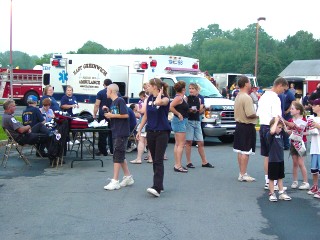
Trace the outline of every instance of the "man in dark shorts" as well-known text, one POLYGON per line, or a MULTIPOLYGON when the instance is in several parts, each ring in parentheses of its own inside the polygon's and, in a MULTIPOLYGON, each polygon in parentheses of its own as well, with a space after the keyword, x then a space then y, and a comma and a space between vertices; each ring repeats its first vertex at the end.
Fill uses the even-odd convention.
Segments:
POLYGON ((127 143, 130 132, 128 110, 125 102, 122 98, 118 96, 119 88, 117 84, 110 84, 107 89, 107 96, 112 99, 112 103, 109 111, 103 115, 110 120, 110 127, 112 132, 113 142, 113 161, 114 165, 113 176, 109 184, 104 187, 105 190, 114 190, 119 189, 126 186, 133 185, 134 181, 129 171, 125 155, 126 151, 127 143), (119 173, 121 167, 124 173, 123 180, 119 183, 119 173))
POLYGON ((234 107, 234 112, 236 123, 236 127, 234 136, 234 140, 233 151, 238 153, 237 159, 238 157, 239 171, 240 169, 238 180, 242 182, 242 181, 249 182, 255 181, 256 179, 247 174, 247 167, 250 155, 255 153, 256 139, 256 133, 255 126, 257 122, 257 117, 253 103, 252 98, 248 94, 251 88, 251 84, 249 79, 245 76, 241 76, 238 81, 238 85, 240 89, 235 100, 234 107))

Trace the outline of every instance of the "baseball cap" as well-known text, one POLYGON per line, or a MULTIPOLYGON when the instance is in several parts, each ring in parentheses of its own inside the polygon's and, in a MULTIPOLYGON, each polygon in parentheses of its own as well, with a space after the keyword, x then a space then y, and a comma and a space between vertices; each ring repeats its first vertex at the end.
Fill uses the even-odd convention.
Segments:
POLYGON ((318 98, 312 101, 312 105, 320 105, 320 98, 318 98))
POLYGON ((28 103, 37 103, 38 99, 36 96, 32 95, 30 95, 29 97, 28 95, 27 102, 28 103))

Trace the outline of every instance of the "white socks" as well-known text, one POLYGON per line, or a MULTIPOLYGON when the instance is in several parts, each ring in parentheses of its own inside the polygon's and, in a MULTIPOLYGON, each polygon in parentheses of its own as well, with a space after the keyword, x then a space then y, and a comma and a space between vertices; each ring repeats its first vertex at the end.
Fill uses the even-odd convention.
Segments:
MULTIPOLYGON (((265 180, 266 184, 270 184, 269 183, 268 175, 265 175, 265 180)), ((274 180, 274 184, 276 187, 277 183, 277 180, 274 180)))

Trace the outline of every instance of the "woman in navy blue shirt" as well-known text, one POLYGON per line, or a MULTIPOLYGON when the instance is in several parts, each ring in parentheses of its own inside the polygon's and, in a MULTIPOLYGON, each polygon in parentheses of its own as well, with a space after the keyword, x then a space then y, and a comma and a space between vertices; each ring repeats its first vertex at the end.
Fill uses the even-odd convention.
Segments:
POLYGON ((61 99, 61 106, 60 106, 62 110, 66 111, 70 116, 75 116, 73 109, 79 108, 79 106, 75 96, 73 96, 73 88, 69 85, 67 85, 66 88, 66 93, 61 99))
POLYGON ((168 142, 171 129, 168 119, 169 107, 169 99, 167 91, 168 85, 157 78, 154 78, 149 81, 149 86, 148 91, 150 94, 146 102, 146 111, 142 119, 136 137, 138 141, 141 135, 141 131, 146 123, 147 137, 147 144, 149 148, 153 161, 153 169, 154 173, 153 182, 153 186, 147 189, 147 192, 159 198, 161 192, 164 188, 163 189, 164 166, 163 162, 166 149, 168 142))
POLYGON ((49 98, 51 102, 50 110, 51 108, 53 112, 58 111, 60 111, 60 107, 59 104, 53 96, 54 92, 54 90, 52 86, 51 85, 47 85, 44 89, 42 99, 41 97, 39 108, 42 108, 43 106, 43 100, 47 98, 49 98))

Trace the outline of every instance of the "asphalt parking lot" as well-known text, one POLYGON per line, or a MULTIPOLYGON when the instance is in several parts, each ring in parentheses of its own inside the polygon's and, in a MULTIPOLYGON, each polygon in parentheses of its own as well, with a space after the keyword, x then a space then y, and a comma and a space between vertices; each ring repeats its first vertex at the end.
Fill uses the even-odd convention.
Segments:
MULTIPOLYGON (((192 150, 192 159, 196 168, 190 170, 187 174, 173 172, 173 143, 169 143, 167 150, 169 160, 165 161, 165 190, 158 199, 147 194, 146 189, 152 185, 152 164, 144 163, 137 165, 128 165, 135 180, 134 185, 115 191, 107 191, 102 188, 112 176, 113 165, 111 156, 103 157, 104 167, 98 162, 75 162, 73 168, 70 167, 71 160, 75 158, 74 153, 68 153, 65 165, 55 168, 48 167, 48 160, 29 156, 33 167, 28 167, 13 153, 6 168, 0 167, 0 230, 2 239, 165 239, 318 239, 318 230, 320 202, 301 191, 288 189, 288 193, 293 201, 272 203, 268 202, 268 193, 263 189, 264 177, 261 157, 257 154, 250 159, 248 173, 258 180, 252 183, 237 182, 238 170, 235 153, 233 153, 231 144, 223 144, 213 138, 205 144, 206 153, 210 162, 215 165, 214 169, 202 169, 196 146, 192 150)), ((286 151, 286 172, 285 185, 290 186, 292 179, 291 162, 286 151)), ((127 153, 127 160, 136 158, 136 152, 127 153)), ((305 164, 310 164, 308 158, 305 164)))

